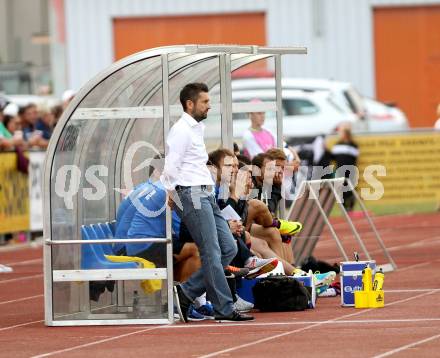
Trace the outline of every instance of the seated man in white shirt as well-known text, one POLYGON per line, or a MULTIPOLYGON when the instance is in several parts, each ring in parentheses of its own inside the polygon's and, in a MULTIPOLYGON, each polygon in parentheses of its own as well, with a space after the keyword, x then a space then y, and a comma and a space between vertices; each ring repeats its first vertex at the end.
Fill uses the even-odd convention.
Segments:
POLYGON ((214 306, 216 321, 251 321, 253 317, 242 314, 234 310, 232 297, 223 270, 231 261, 237 253, 237 247, 226 220, 222 217, 214 196, 214 183, 206 165, 208 158, 203 138, 205 125, 201 122, 206 119, 210 106, 210 98, 208 94, 208 87, 202 83, 192 83, 186 85, 180 93, 180 99, 184 112, 181 117, 171 128, 166 141, 166 150, 165 165, 161 181, 169 192, 169 204, 173 206, 190 232, 199 250, 202 264, 201 269, 196 272, 183 284, 175 286, 176 306, 182 321, 187 322, 187 307, 206 290, 207 296, 214 306))

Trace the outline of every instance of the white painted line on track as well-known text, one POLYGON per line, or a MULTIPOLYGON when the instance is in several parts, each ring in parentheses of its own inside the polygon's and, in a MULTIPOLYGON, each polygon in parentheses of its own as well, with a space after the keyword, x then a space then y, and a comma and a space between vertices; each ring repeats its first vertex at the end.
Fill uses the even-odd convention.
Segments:
POLYGON ((416 268, 419 268, 425 266, 430 265, 433 263, 431 262, 423 262, 425 263, 421 263, 408 266, 402 268, 398 267, 398 271, 400 272, 416 268))
POLYGON ((38 274, 36 275, 20 277, 6 280, 0 280, 0 284, 5 283, 7 283, 21 281, 25 280, 30 279, 41 277, 44 275, 42 274, 38 274))
POLYGON ((0 302, 0 305, 11 303, 14 303, 29 300, 42 297, 44 296, 43 294, 39 294, 39 295, 30 296, 16 299, 7 301, 4 301, 0 302))
POLYGON ((404 293, 421 292, 428 292, 438 290, 438 288, 428 288, 426 289, 393 289, 385 290, 386 293, 404 293))
MULTIPOLYGON (((205 355, 199 356, 199 358, 207 358, 216 356, 233 351, 252 346, 272 340, 307 330, 329 323, 332 323, 337 320, 338 321, 342 319, 359 315, 370 311, 374 309, 366 309, 361 311, 339 317, 337 318, 324 321, 301 328, 293 330, 279 334, 271 336, 251 342, 226 349, 210 353, 205 355)), ((389 306, 405 302, 438 292, 440 291, 440 289, 436 289, 435 291, 420 294, 413 297, 389 303, 387 306, 389 306)))
POLYGON ((104 339, 97 341, 84 344, 64 349, 34 356, 30 357, 33 358, 40 358, 47 357, 58 354, 65 353, 70 351, 87 347, 110 341, 117 339, 124 338, 135 334, 147 332, 156 329, 161 328, 159 327, 151 327, 149 328, 132 332, 104 339))
POLYGON ((403 351, 409 348, 431 341, 435 339, 440 338, 440 334, 439 334, 420 340, 414 342, 410 344, 405 345, 379 355, 374 356, 374 358, 381 358, 389 356, 403 351))
MULTIPOLYGON (((194 325, 183 325, 175 326, 171 325, 152 327, 104 339, 64 349, 41 354, 30 358, 40 358, 47 357, 75 350, 80 349, 115 340, 129 336, 154 330, 161 329, 181 328, 186 329, 193 328, 201 328, 202 326, 215 327, 222 327, 243 325, 244 326, 250 326, 254 323, 248 322, 250 323, 234 324, 226 324, 194 325)), ((246 344, 215 352, 200 357, 211 357, 257 344, 306 330, 329 323, 333 324, 337 321, 343 323, 343 319, 346 318, 359 315, 374 309, 367 309, 353 313, 341 316, 330 320, 317 322, 308 326, 287 332, 273 336, 267 337, 265 339, 259 340, 246 344)), ((407 299, 399 300, 386 305, 389 306, 432 294, 440 291, 440 288, 427 293, 423 293, 407 299)), ((266 323, 262 323, 259 325, 263 325, 266 323)))
MULTIPOLYGON (((205 324, 195 324, 189 325, 183 324, 168 326, 164 327, 164 329, 186 329, 209 328, 236 327, 242 326, 244 327, 249 326, 253 326, 257 327, 260 326, 264 327, 275 326, 303 325, 314 324, 318 324, 324 321, 290 321, 288 322, 262 322, 260 323, 256 322, 234 323, 225 323, 219 324, 215 323, 205 324)), ((436 322, 440 321, 440 318, 417 318, 415 319, 394 319, 350 320, 346 320, 328 321, 325 325, 340 324, 359 324, 396 323, 428 322, 436 322)))
MULTIPOLYGON (((435 244, 440 243, 440 236, 435 236, 423 240, 419 240, 416 242, 408 243, 400 245, 398 245, 387 248, 389 252, 393 251, 397 251, 406 248, 410 248, 432 244, 435 244)), ((327 258, 324 260, 332 262, 334 261, 337 262, 341 260, 341 257, 335 257, 333 258, 327 258)), ((379 253, 383 253, 382 249, 376 249, 376 250, 369 252, 371 256, 374 254, 379 253)), ((397 270, 398 272, 399 270, 399 266, 397 270)))
POLYGON ((0 328, 0 331, 5 331, 7 330, 16 328, 24 326, 33 324, 38 323, 44 322, 44 320, 38 320, 36 321, 28 322, 11 326, 3 327, 0 328))
POLYGON ((44 260, 41 258, 37 258, 39 259, 34 259, 30 260, 20 261, 9 263, 4 263, 5 265, 10 266, 18 266, 31 264, 38 263, 42 262, 44 260))

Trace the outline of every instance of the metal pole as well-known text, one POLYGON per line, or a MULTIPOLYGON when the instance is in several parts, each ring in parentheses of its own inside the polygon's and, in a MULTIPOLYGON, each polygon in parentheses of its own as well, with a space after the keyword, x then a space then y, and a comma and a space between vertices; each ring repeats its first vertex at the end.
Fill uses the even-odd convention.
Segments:
POLYGON ((349 186, 353 193, 356 199, 359 203, 363 211, 365 216, 371 227, 376 237, 376 238, 384 253, 395 270, 397 269, 397 266, 394 261, 390 255, 381 238, 369 214, 365 205, 354 188, 351 182, 349 180, 348 182, 349 186))
MULTIPOLYGON (((282 85, 281 81, 282 75, 282 71, 281 67, 282 65, 281 60, 281 56, 282 55, 278 54, 274 56, 275 64, 275 80, 276 102, 276 107, 277 135, 277 147, 283 149, 283 118, 282 95, 282 85)), ((279 217, 285 217, 285 201, 284 194, 282 191, 283 200, 281 200, 279 209, 280 213, 279 217)))
MULTIPOLYGON (((168 318, 169 322, 174 322, 174 311, 173 278, 172 233, 171 223, 172 217, 171 211, 168 205, 168 192, 165 200, 167 200, 166 207, 166 234, 167 242, 166 246, 167 266, 167 284, 168 318)), ((161 54, 162 70, 162 87, 163 109, 163 121, 164 137, 163 136, 165 156, 166 154, 166 140, 169 132, 170 124, 169 82, 169 54, 161 54)))
POLYGON ((230 54, 220 54, 219 59, 220 90, 221 114, 221 141, 222 147, 227 148, 233 151, 233 135, 232 112, 232 105, 231 82, 231 58, 230 54))
POLYGON ((333 237, 337 244, 339 250, 343 257, 344 257, 345 261, 348 261, 348 257, 336 233, 327 217, 325 212, 322 207, 317 196, 312 187, 308 182, 307 184, 308 186, 311 194, 316 201, 317 204, 323 218, 329 228, 330 231, 333 237))
POLYGON ((100 244, 123 243, 168 243, 171 241, 167 238, 134 238, 132 239, 96 239, 74 240, 46 240, 45 243, 47 245, 56 245, 85 244, 100 244))
MULTIPOLYGON (((353 223, 341 201, 341 199, 337 191, 332 183, 328 182, 327 185, 329 185, 335 196, 338 204, 342 213, 343 213, 345 219, 354 235, 361 247, 368 260, 372 260, 369 253, 353 223)), ((350 182, 349 178, 346 182, 350 182)))

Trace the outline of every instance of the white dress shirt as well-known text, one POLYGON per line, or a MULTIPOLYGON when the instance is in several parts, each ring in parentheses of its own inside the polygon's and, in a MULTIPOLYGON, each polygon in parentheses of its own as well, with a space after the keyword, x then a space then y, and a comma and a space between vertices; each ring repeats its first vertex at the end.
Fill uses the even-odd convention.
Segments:
POLYGON ((168 190, 173 190, 176 185, 185 186, 214 185, 212 177, 206 165, 208 158, 204 141, 204 132, 205 126, 202 122, 198 122, 188 114, 184 112, 181 117, 172 127, 169 132, 166 142, 166 153, 164 169, 160 179, 164 186, 168 190))

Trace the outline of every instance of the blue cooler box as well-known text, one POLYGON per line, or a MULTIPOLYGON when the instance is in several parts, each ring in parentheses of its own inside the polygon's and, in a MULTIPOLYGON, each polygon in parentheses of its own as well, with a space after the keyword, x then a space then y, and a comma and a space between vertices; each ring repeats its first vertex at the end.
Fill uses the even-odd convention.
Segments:
MULTIPOLYGON (((254 299, 252 289, 255 285, 261 278, 252 279, 250 280, 243 278, 240 283, 237 287, 237 294, 243 299, 249 302, 254 303, 254 299)), ((316 302, 316 290, 313 279, 311 275, 306 275, 308 276, 293 277, 297 280, 303 282, 305 287, 311 287, 312 295, 312 301, 310 304, 311 308, 315 308, 316 302)))
POLYGON ((372 270, 374 275, 376 271, 376 263, 374 259, 370 261, 356 261, 340 262, 340 272, 341 294, 341 306, 354 306, 354 291, 362 289, 362 269, 363 271, 368 263, 372 270))

